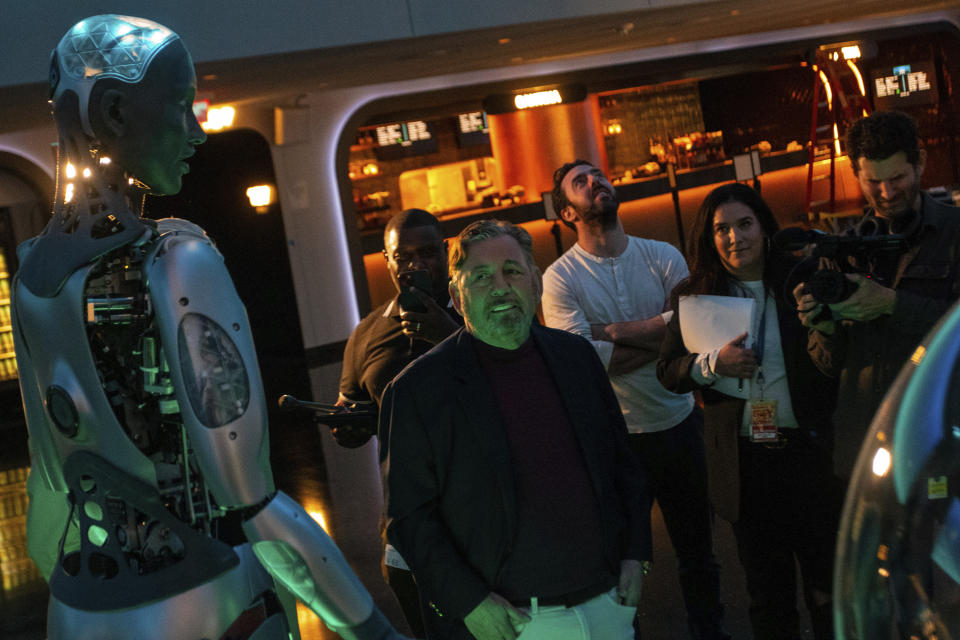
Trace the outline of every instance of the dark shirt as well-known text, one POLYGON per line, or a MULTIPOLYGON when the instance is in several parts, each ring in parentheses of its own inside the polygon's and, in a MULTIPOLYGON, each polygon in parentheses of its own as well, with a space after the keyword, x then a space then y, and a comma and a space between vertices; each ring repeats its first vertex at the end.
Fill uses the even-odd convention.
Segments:
POLYGON ((480 362, 493 391, 506 429, 517 496, 517 528, 515 538, 493 590, 512 601, 534 597, 551 597, 574 593, 598 584, 598 577, 610 577, 609 584, 615 583, 605 562, 600 544, 601 528, 597 502, 578 442, 554 381, 539 351, 531 339, 515 351, 500 349, 474 339, 480 362))
POLYGON ((867 322, 843 322, 835 334, 828 336, 816 331, 810 331, 810 353, 821 370, 840 368, 839 402, 833 419, 837 426, 836 453, 837 469, 844 477, 849 475, 875 412, 902 367, 910 358, 917 346, 944 313, 960 296, 960 209, 934 200, 923 193, 921 213, 916 229, 904 229, 909 239, 906 251, 884 264, 856 264, 863 272, 877 268, 888 281, 886 285, 895 290, 896 296, 893 313, 867 322))
MULTIPOLYGON (((384 388, 408 364, 431 349, 434 345, 424 340, 413 340, 403 334, 399 318, 399 308, 395 297, 390 301, 381 305, 361 320, 349 338, 344 353, 339 392, 351 401, 375 401, 379 405, 384 388)), ((462 325, 462 319, 455 313, 449 314, 462 325)))

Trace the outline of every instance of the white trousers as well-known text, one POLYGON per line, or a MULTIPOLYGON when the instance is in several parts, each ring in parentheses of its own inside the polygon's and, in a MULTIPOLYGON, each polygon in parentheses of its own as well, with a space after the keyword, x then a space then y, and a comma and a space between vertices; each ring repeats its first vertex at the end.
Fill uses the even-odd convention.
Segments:
POLYGON ((636 614, 636 608, 622 605, 616 601, 616 588, 573 607, 556 606, 542 607, 537 605, 532 598, 530 607, 521 607, 532 619, 525 624, 517 640, 634 640, 633 620, 636 614))

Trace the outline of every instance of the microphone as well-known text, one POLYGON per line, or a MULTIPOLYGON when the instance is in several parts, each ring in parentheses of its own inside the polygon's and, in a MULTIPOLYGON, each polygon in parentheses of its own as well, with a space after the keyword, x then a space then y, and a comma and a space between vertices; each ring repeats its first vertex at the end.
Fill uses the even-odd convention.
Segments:
POLYGON ((789 227, 779 231, 773 235, 773 243, 781 250, 786 251, 796 251, 801 250, 809 244, 816 243, 822 240, 827 234, 819 230, 807 230, 800 227, 789 227))
POLYGON ((305 409, 313 409, 328 410, 334 406, 332 405, 312 402, 302 401, 288 394, 284 394, 279 399, 278 404, 280 408, 286 410, 302 408, 305 409))
POLYGON ((353 403, 350 407, 331 404, 300 400, 288 394, 284 394, 279 398, 278 403, 279 407, 283 410, 292 410, 299 409, 328 412, 337 413, 345 413, 354 408, 363 408, 363 405, 373 403, 353 403))
POLYGON ((282 410, 304 409, 314 411, 314 421, 328 426, 335 440, 342 446, 349 448, 355 448, 365 444, 377 431, 378 408, 374 402, 355 402, 347 406, 341 406, 300 400, 288 394, 283 394, 279 399, 278 404, 282 410))

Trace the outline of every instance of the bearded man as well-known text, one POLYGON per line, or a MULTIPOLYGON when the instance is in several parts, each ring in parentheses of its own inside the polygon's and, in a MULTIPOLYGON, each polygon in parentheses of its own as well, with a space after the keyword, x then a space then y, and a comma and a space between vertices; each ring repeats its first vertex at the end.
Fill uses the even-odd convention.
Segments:
POLYGON ((626 235, 619 217, 616 191, 598 167, 579 159, 554 171, 553 205, 562 221, 577 232, 577 242, 548 268, 544 278, 543 311, 546 325, 575 333, 591 341, 609 375, 628 428, 630 446, 645 467, 650 488, 649 498, 658 502, 678 559, 678 575, 687 611, 691 638, 706 640, 729 638, 721 624, 722 613, 719 598, 719 570, 712 552, 712 544, 702 412, 694 406, 692 394, 675 394, 665 389, 656 378, 656 360, 670 313, 670 292, 689 272, 680 251, 668 243, 626 235))
POLYGON ((645 568, 652 554, 644 473, 630 453, 622 415, 595 350, 582 338, 533 323, 541 292, 541 275, 533 260, 529 233, 509 223, 485 219, 469 225, 451 243, 449 261, 451 299, 466 325, 406 368, 383 392, 380 431, 381 454, 386 456, 388 495, 388 538, 407 561, 442 630, 439 637, 455 639, 513 640, 522 632, 524 640, 631 639, 645 568))
POLYGON ((904 112, 877 112, 854 123, 847 132, 847 149, 852 167, 868 207, 853 231, 862 235, 899 234, 907 241, 903 253, 850 259, 853 272, 847 276, 856 289, 845 301, 829 304, 830 314, 825 314, 810 294, 802 295, 802 284, 796 289, 801 319, 810 329, 810 352, 821 369, 828 372, 838 360, 842 363, 835 423, 835 469, 842 477, 849 477, 867 430, 883 398, 902 368, 925 336, 960 295, 960 209, 936 200, 920 189, 927 158, 926 150, 920 147, 916 121, 904 112))

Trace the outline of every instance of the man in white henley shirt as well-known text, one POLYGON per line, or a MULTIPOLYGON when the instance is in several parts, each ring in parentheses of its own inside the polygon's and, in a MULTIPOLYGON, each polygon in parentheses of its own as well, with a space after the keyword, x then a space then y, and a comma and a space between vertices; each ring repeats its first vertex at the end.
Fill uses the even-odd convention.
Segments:
POLYGON ((563 165, 554 174, 553 203, 559 218, 577 233, 578 241, 549 267, 544 275, 543 311, 546 325, 572 332, 591 340, 606 368, 629 429, 631 447, 646 467, 651 496, 658 502, 678 558, 678 572, 691 634, 695 640, 729 639, 722 625, 722 607, 719 601, 719 570, 713 556, 701 413, 695 408, 692 394, 675 394, 666 390, 656 378, 656 361, 666 322, 670 317, 669 301, 672 288, 689 274, 681 252, 666 242, 627 236, 619 219, 617 194, 600 169, 580 160, 563 165))

